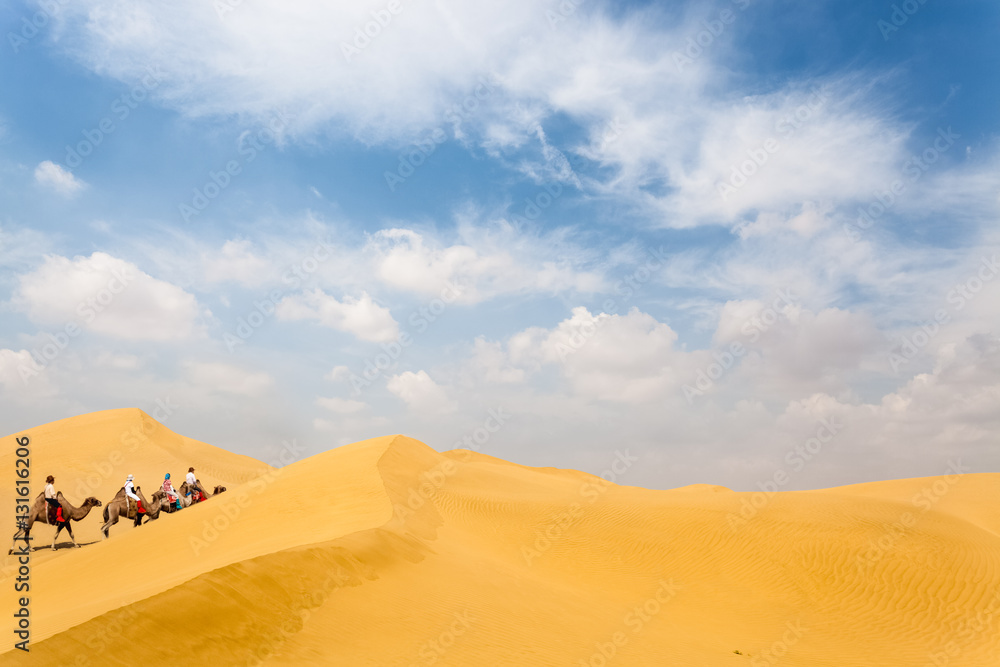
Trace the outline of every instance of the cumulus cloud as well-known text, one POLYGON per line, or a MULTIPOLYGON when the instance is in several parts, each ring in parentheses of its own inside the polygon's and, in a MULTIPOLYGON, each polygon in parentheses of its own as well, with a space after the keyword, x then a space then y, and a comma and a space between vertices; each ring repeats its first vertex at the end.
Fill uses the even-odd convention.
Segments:
POLYGON ((234 394, 249 397, 260 397, 273 383, 273 379, 268 373, 249 371, 234 365, 216 362, 199 362, 191 361, 185 363, 184 367, 187 380, 198 389, 217 393, 234 394))
MULTIPOLYGON (((719 224, 735 230, 730 243, 677 247, 639 294, 643 308, 609 314, 582 307, 542 327, 520 320, 514 334, 473 340, 469 360, 457 373, 461 393, 440 369, 394 374, 386 386, 414 412, 431 414, 509 402, 534 430, 523 442, 551 429, 592 451, 625 434, 648 447, 648 483, 743 480, 748 473, 768 478, 792 444, 804 442, 820 419, 838 417, 853 429, 793 483, 798 488, 838 478, 837 468, 863 460, 873 476, 935 473, 920 467, 944 450, 984 451, 998 424, 995 340, 999 280, 986 285, 958 311, 948 293, 975 274, 981 248, 996 250, 997 161, 989 158, 955 167, 950 153, 858 240, 844 235, 859 206, 898 177, 909 154, 925 150, 891 101, 892 80, 877 73, 836 73, 806 80, 739 78, 729 29, 695 62, 681 68, 671 55, 701 29, 699 16, 667 21, 659 8, 619 10, 585 3, 553 23, 533 0, 408 6, 366 46, 346 50, 379 1, 321 6, 301 0, 243 3, 220 18, 214 5, 187 0, 165 6, 113 0, 85 0, 56 8, 56 43, 97 73, 132 83, 146 75, 141 63, 171 62, 153 97, 186 115, 232 119, 247 127, 286 110, 290 140, 321 143, 328 134, 395 149, 436 129, 533 184, 558 184, 575 201, 614 203, 616 217, 663 229, 719 224), (944 213, 958 229, 983 231, 978 248, 922 246, 919 233, 902 245, 893 239, 892 217, 924 218, 944 213), (897 377, 886 361, 895 338, 944 307, 952 319, 897 377), (718 364, 734 342, 746 348, 690 403, 682 389, 718 364), (765 316, 777 290, 790 287, 796 295, 765 316)), ((604 275, 620 253, 601 238, 598 258, 576 245, 570 232, 518 228, 503 209, 497 214, 461 213, 454 235, 430 231, 437 222, 394 221, 309 274, 317 288, 288 297, 277 311, 283 320, 309 320, 367 341, 392 341, 400 331, 390 312, 368 296, 388 288, 407 297, 452 299, 468 308, 502 295, 563 296, 610 291, 604 275)), ((256 287, 276 281, 307 254, 280 239, 231 240, 185 264, 170 256, 159 265, 219 283, 256 287)), ((38 278, 15 290, 14 303, 33 319, 59 324, 74 305, 33 287, 38 278)), ((320 398, 319 405, 341 416, 316 425, 339 433, 360 402, 320 398)), ((213 386, 245 386, 240 373, 228 367, 188 371, 213 386)), ((342 381, 350 372, 340 365, 327 377, 342 381)), ((72 175, 59 170, 50 180, 55 188, 72 175)), ((355 416, 360 438, 371 425, 355 416)), ((158 302, 143 296, 136 313, 158 302)), ((4 369, 20 354, 7 351, 4 369)))
POLYGON ((210 282, 232 282, 251 287, 263 285, 274 279, 274 268, 269 260, 256 254, 252 241, 244 239, 226 241, 218 253, 204 256, 202 262, 205 269, 205 278, 210 282))
POLYGON ((427 415, 441 414, 453 412, 456 406, 447 396, 443 388, 436 383, 425 371, 421 370, 416 373, 409 371, 388 378, 387 387, 389 391, 404 401, 410 410, 427 415))
MULTIPOLYGON (((795 81, 766 94, 738 90, 727 69, 727 34, 690 67, 679 67, 670 54, 702 27, 695 21, 643 21, 644 9, 612 17, 602 6, 575 7, 569 16, 527 0, 405 10, 356 54, 345 48, 381 5, 375 2, 310 8, 311 21, 298 21, 286 3, 262 2, 242 6, 221 21, 208 6, 189 0, 170 7, 128 5, 121 0, 91 0, 58 9, 60 32, 75 54, 96 70, 130 82, 146 74, 138 63, 171 62, 171 69, 156 92, 162 101, 187 113, 265 119, 279 109, 292 109, 291 133, 307 136, 341 127, 367 142, 409 141, 433 128, 449 128, 461 142, 477 142, 533 179, 567 184, 641 203, 665 226, 682 227, 735 220, 743 212, 762 210, 783 212, 807 199, 821 201, 868 196, 871 183, 885 183, 898 167, 910 129, 887 115, 876 85, 862 85, 852 76, 824 80, 811 87, 795 81), (581 127, 585 140, 558 147, 544 130, 559 115, 581 127), (566 152, 611 170, 605 177, 583 176, 574 172, 566 152), (731 80, 734 90, 721 92, 718 80, 731 80), (455 114, 471 98, 476 111, 455 114)), ((430 280, 468 259, 467 251, 455 247, 419 274, 430 280)))
POLYGON ((367 248, 374 260, 377 276, 387 285, 429 298, 439 298, 449 303, 474 304, 503 294, 539 292, 545 293, 594 292, 605 288, 605 280, 598 271, 568 266, 564 255, 578 255, 583 251, 560 233, 534 238, 527 236, 515 239, 509 234, 489 234, 482 228, 463 222, 459 226, 461 241, 448 246, 415 230, 398 228, 382 230, 372 236, 367 248))
POLYGON ((14 392, 24 387, 28 381, 37 376, 38 365, 28 350, 23 350, 0 349, 0 383, 7 392, 14 392))
POLYGON ((341 302, 318 288, 301 294, 288 297, 281 301, 277 309, 278 318, 285 320, 310 320, 327 327, 351 334, 362 340, 378 342, 387 342, 399 338, 399 326, 388 309, 379 305, 365 292, 358 298, 347 296, 341 302))
POLYGON ((363 411, 367 406, 364 402, 349 399, 345 399, 334 397, 320 397, 315 400, 317 405, 338 414, 354 414, 363 411))
POLYGON ((469 368, 474 377, 481 378, 489 383, 519 383, 524 381, 526 374, 524 369, 514 367, 505 353, 502 344, 497 341, 488 341, 483 335, 475 338, 473 351, 468 363, 469 368))
POLYGON ((19 277, 12 301, 14 306, 25 313, 35 323, 48 326, 74 325, 84 330, 126 340, 147 341, 163 341, 187 339, 198 334, 199 308, 195 297, 176 286, 146 274, 134 264, 101 252, 95 252, 89 257, 70 258, 48 255, 40 267, 19 277))
POLYGON ((347 379, 351 373, 350 369, 346 366, 342 365, 337 365, 328 373, 323 378, 332 381, 338 381, 347 379))
POLYGON ((678 335, 667 325, 634 308, 624 315, 603 313, 593 314, 585 307, 573 308, 572 316, 551 329, 532 327, 511 337, 507 345, 512 365, 528 369, 538 369, 545 364, 556 365, 578 394, 603 400, 622 402, 641 402, 663 397, 665 392, 678 387, 679 374, 675 362, 682 358, 673 348, 678 335))
POLYGON ((85 188, 86 184, 61 166, 50 161, 43 161, 36 168, 34 172, 35 181, 42 186, 50 188, 62 196, 73 196, 85 188))

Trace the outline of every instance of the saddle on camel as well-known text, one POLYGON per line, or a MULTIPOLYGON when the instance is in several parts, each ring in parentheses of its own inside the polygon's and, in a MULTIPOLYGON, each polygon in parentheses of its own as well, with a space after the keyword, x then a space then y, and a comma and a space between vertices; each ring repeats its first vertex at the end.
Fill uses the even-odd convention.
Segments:
POLYGON ((57 498, 57 494, 54 488, 54 477, 50 474, 46 479, 46 485, 44 491, 47 513, 47 521, 50 525, 65 524, 67 521, 63 514, 63 509, 57 498))
POLYGON ((127 519, 134 521, 136 526, 141 525, 142 517, 146 512, 141 500, 137 494, 137 490, 134 483, 134 476, 130 473, 122 490, 125 494, 126 508, 127 512, 126 515, 127 519))
POLYGON ((50 503, 47 508, 47 517, 49 525, 55 525, 58 523, 66 523, 66 518, 64 517, 61 505, 52 506, 50 503))
POLYGON ((139 520, 141 520, 141 515, 145 515, 146 510, 143 506, 141 500, 136 500, 127 496, 125 496, 128 504, 127 511, 127 519, 132 520, 136 520, 138 515, 139 520))
POLYGON ((186 495, 190 495, 192 499, 192 504, 207 500, 207 497, 202 488, 200 482, 196 477, 194 468, 190 467, 185 480, 187 487, 187 491, 186 495))

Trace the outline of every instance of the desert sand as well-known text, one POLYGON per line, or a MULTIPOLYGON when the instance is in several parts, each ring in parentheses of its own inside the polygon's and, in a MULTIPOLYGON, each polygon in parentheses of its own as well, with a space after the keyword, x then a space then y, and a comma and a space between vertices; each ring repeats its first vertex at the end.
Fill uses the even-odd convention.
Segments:
MULTIPOLYGON (((32 438, 32 497, 41 491, 46 473, 75 505, 90 494, 107 503, 131 472, 149 497, 169 471, 178 484, 190 464, 207 487, 226 485, 226 494, 136 528, 122 521, 101 541, 101 507, 73 528, 83 548, 72 549, 65 532, 55 553, 49 549, 54 528, 36 524, 31 576, 32 652, 16 651, 8 628, 0 665, 148 665, 190 662, 209 665, 538 665, 851 666, 1000 665, 1000 474, 971 474, 881 482, 808 492, 738 493, 706 484, 665 491, 619 486, 579 471, 530 468, 461 449, 442 453, 403 435, 381 437, 327 451, 279 469, 176 434, 141 411, 129 409, 82 415, 18 433, 32 438)), ((15 609, 15 559, 6 555, 1 586, 6 609, 15 609)), ((13 480, 13 435, 6 438, 0 468, 13 480)), ((1 504, 13 513, 13 484, 3 484, 1 504)))

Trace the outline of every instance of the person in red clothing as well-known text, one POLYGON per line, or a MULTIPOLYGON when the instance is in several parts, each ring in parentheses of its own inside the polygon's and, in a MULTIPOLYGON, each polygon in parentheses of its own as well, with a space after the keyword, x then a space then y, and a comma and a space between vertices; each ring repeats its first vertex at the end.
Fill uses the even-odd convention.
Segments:
POLYGON ((62 509, 57 498, 57 493, 54 488, 54 476, 50 475, 46 479, 46 485, 44 491, 45 500, 47 504, 48 516, 48 522, 53 525, 64 522, 62 515, 62 509))

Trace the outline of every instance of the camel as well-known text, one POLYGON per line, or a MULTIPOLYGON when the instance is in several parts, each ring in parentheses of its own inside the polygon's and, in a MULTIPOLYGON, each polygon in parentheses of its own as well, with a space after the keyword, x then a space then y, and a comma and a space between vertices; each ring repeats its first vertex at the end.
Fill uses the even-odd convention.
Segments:
MULTIPOLYGON (((179 511, 174 502, 171 502, 166 493, 161 489, 153 493, 153 500, 155 503, 158 497, 160 500, 160 510, 169 513, 179 511)), ((192 495, 184 495, 184 491, 178 490, 181 509, 192 506, 193 500, 192 495)))
MULTIPOLYGON (((56 540, 62 529, 66 528, 73 542, 73 546, 79 548, 80 545, 76 543, 70 521, 80 521, 87 516, 92 508, 102 506, 101 501, 94 497, 88 497, 79 508, 75 507, 68 502, 60 491, 57 495, 57 500, 63 509, 63 515, 68 521, 56 524, 56 530, 52 544, 52 549, 56 550, 56 540)), ((43 493, 38 495, 28 514, 25 528, 18 530, 14 537, 15 545, 22 532, 25 543, 29 545, 30 532, 35 522, 48 524, 48 507, 43 493)))
MULTIPOLYGON (((119 517, 127 517, 127 500, 123 486, 103 511, 105 522, 101 528, 105 540, 109 537, 109 529, 118 522, 119 517)), ((143 516, 147 516, 151 520, 158 519, 162 497, 154 495, 154 500, 152 504, 148 503, 141 491, 140 487, 135 487, 135 493, 140 499, 146 511, 145 515, 137 512, 134 525, 141 526, 143 516)))
MULTIPOLYGON (((204 499, 207 499, 224 492, 227 490, 225 486, 219 485, 214 487, 213 493, 208 493, 198 480, 196 488, 201 492, 204 499)), ((191 499, 192 495, 186 495, 193 489, 187 482, 183 482, 179 490, 181 496, 191 499)))

